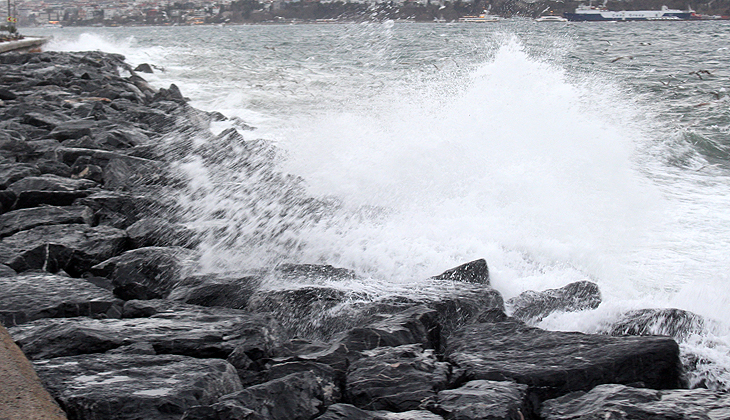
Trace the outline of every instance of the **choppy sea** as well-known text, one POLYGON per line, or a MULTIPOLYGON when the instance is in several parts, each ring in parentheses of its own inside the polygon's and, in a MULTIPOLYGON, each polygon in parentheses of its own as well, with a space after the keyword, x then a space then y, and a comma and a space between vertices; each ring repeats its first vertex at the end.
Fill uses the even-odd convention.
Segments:
MULTIPOLYGON (((190 178, 190 185, 179 198, 189 226, 208 233, 202 246, 202 270, 238 272, 285 262, 329 264, 355 270, 361 279, 337 285, 373 295, 438 293, 424 279, 465 262, 484 257, 489 265, 492 284, 508 299, 524 291, 556 288, 581 279, 598 283, 604 300, 595 311, 552 314, 537 325, 547 329, 599 332, 626 311, 645 308, 680 308, 704 316, 711 328, 682 340, 682 353, 700 361, 690 379, 713 388, 730 389, 730 91, 730 22, 539 23, 518 19, 486 24, 402 23, 388 22, 358 24, 22 29, 25 35, 54 35, 48 49, 65 51, 98 50, 124 54, 130 64, 151 63, 156 73, 142 75, 157 88, 175 83, 197 108, 239 118, 256 129, 240 131, 246 141, 264 139, 276 147, 276 175, 257 173, 244 164, 245 156, 232 153, 213 167, 195 158, 176 163, 190 178)), ((230 127, 224 121, 211 127, 216 133, 230 127)))

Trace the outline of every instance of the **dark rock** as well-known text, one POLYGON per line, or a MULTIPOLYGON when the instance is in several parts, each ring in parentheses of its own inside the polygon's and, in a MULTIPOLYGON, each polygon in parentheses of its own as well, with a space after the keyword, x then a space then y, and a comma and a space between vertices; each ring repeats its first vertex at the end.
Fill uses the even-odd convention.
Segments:
POLYGON ((465 380, 483 379, 501 381, 509 380, 528 385, 537 397, 544 400, 578 390, 588 390, 599 384, 607 383, 642 384, 647 387, 660 389, 681 387, 681 370, 678 345, 673 339, 666 337, 612 337, 601 335, 590 335, 574 332, 547 331, 526 326, 517 320, 507 320, 502 322, 470 324, 454 332, 449 339, 446 347, 445 358, 465 371, 465 380))
POLYGON ((126 228, 142 218, 156 215, 164 206, 160 201, 138 194, 102 191, 77 200, 74 204, 87 206, 94 210, 95 214, 99 219, 98 224, 110 224, 120 228, 126 228), (117 223, 107 223, 113 220, 117 223))
POLYGON ((26 177, 39 176, 41 173, 36 165, 21 163, 5 163, 0 165, 0 188, 6 188, 11 184, 26 177))
POLYGON ((344 280, 350 280, 356 278, 355 272, 348 269, 334 267, 330 265, 300 264, 281 264, 276 269, 276 276, 288 280, 311 281, 344 280))
POLYGON ((431 410, 446 419, 473 420, 487 419, 502 420, 521 420, 532 417, 534 409, 527 395, 528 386, 512 382, 480 380, 468 382, 459 388, 440 391, 437 396, 424 404, 431 410))
POLYGON ((33 148, 22 138, 12 136, 6 132, 0 132, 0 157, 10 158, 15 159, 19 157, 24 156, 32 152, 33 148))
POLYGON ((334 404, 327 407, 327 411, 322 415, 316 418, 316 420, 376 420, 375 416, 369 411, 363 410, 352 405, 339 403, 340 404, 334 404))
POLYGON ((52 130, 64 122, 71 120, 71 118, 62 114, 55 112, 48 112, 44 113, 36 112, 29 112, 24 114, 22 121, 23 124, 27 124, 36 127, 52 130))
POLYGON ((62 406, 70 419, 87 420, 105 419, 110 420, 136 420, 140 419, 179 420, 187 409, 194 406, 213 404, 222 395, 233 393, 241 389, 241 385, 232 366, 221 360, 167 355, 160 356, 144 355, 91 355, 59 358, 35 363, 35 368, 50 393, 62 406))
POLYGON ((303 372, 311 372, 315 377, 323 392, 323 401, 326 406, 339 402, 342 397, 342 392, 335 371, 329 366, 324 364, 311 361, 295 361, 293 362, 279 363, 269 366, 266 371, 266 377, 268 381, 284 377, 294 373, 303 372))
POLYGON ((0 211, 5 212, 12 210, 17 199, 17 195, 12 191, 4 190, 0 190, 0 211))
POLYGON ((102 316, 119 317, 121 313, 121 301, 117 299, 109 292, 83 280, 46 274, 27 274, 13 277, 0 277, 0 322, 8 327, 42 318, 55 318, 85 316, 102 316))
POLYGON ((13 277, 17 275, 17 273, 13 269, 6 265, 2 264, 0 264, 0 277, 13 277))
POLYGON ((68 178, 71 176, 71 168, 67 165, 61 162, 53 160, 45 159, 40 159, 36 164, 41 174, 50 174, 68 178))
POLYGON ((36 177, 26 177, 9 185, 8 189, 15 192, 20 195, 21 193, 29 191, 56 191, 69 192, 88 189, 97 186, 96 182, 83 179, 73 179, 61 177, 54 175, 47 174, 36 177))
POLYGON ((104 182, 103 176, 103 172, 101 167, 88 163, 82 161, 85 159, 79 158, 74 164, 71 168, 71 179, 84 179, 93 181, 100 184, 104 182))
POLYGON ((152 246, 176 246, 189 247, 195 245, 195 233, 191 230, 180 224, 171 223, 164 219, 160 218, 145 218, 136 222, 126 229, 127 234, 130 240, 131 247, 136 248, 152 246))
POLYGON ((130 292, 129 286, 136 285, 140 288, 132 295, 124 296, 124 300, 135 299, 145 299, 166 297, 175 285, 184 277, 189 262, 193 256, 192 252, 184 248, 176 247, 146 247, 129 251, 91 267, 90 272, 94 275, 110 278, 115 288, 115 293, 119 296, 117 288, 130 292))
POLYGON ((10 100, 14 100, 18 97, 17 96, 16 94, 7 89, 0 88, 0 100, 6 101, 10 100))
POLYGON ((28 230, 43 225, 78 224, 84 223, 91 226, 93 219, 93 213, 88 207, 82 206, 54 207, 56 206, 44 206, 41 207, 17 210, 0 215, 0 237, 8 236, 24 230, 28 230))
POLYGON ((17 209, 36 207, 41 205, 64 206, 69 206, 75 203, 79 199, 87 196, 91 194, 92 190, 78 190, 74 191, 24 191, 18 194, 14 206, 17 209))
POLYGON ((643 420, 682 420, 705 419, 726 419, 730 410, 730 400, 726 394, 703 389, 684 390, 684 389, 659 391, 650 389, 628 387, 623 385, 608 384, 597 386, 589 392, 575 392, 544 402, 541 411, 542 418, 547 420, 620 419, 643 420))
POLYGON ((450 370, 447 363, 439 362, 432 350, 424 350, 419 344, 394 347, 384 347, 362 352, 362 357, 352 363, 348 369, 346 384, 348 401, 360 408, 373 410, 405 411, 418 409, 425 400, 435 397, 437 392, 445 388, 449 380, 450 370))
POLYGON ((691 312, 683 310, 670 308, 671 309, 647 309, 632 311, 623 314, 619 320, 612 324, 607 329, 607 333, 614 336, 625 335, 664 335, 673 337, 678 340, 684 340, 691 335, 696 334, 701 334, 705 331, 706 327, 704 318, 691 312))
POLYGON ((299 372, 261 384, 246 388, 241 391, 221 397, 219 402, 236 401, 260 415, 263 420, 308 420, 324 412, 323 393, 315 375, 310 372, 299 372))
MULTIPOLYGON (((29 359, 40 359, 104 352, 135 343, 150 343, 157 354, 175 354, 205 358, 227 358, 237 347, 250 348, 252 356, 259 344, 267 340, 274 342, 278 339, 277 325, 269 316, 255 315, 223 308, 208 308, 178 305, 174 310, 160 311, 146 318, 105 319, 75 318, 40 319, 11 328, 10 333, 29 359)), ((129 315, 131 309, 125 308, 123 316, 129 315)))
POLYGON ((64 122, 58 125, 50 131, 50 136, 57 140, 62 141, 70 139, 78 139, 82 137, 91 135, 93 129, 97 128, 98 124, 95 120, 85 120, 75 120, 64 122))
POLYGON ((194 406, 187 410, 181 420, 261 420, 262 418, 256 412, 245 407, 240 402, 233 400, 229 400, 222 402, 207 406, 194 406))
POLYGON ((442 280, 447 280, 490 285, 488 265, 484 259, 479 259, 446 271, 438 276, 434 276, 433 279, 442 280))
POLYGON ((175 84, 171 84, 168 89, 160 88, 158 92, 153 96, 153 101, 166 101, 179 102, 184 103, 185 99, 179 89, 175 84))
POLYGON ((19 232, 0 241, 0 262, 9 266, 18 272, 34 269, 42 269, 49 272, 63 270, 74 276, 79 276, 92 266, 122 252, 126 245, 126 235, 123 231, 105 226, 91 227, 79 224, 39 226, 29 230, 19 232))
POLYGON ((557 289, 551 289, 540 292, 527 291, 507 301, 507 306, 512 309, 512 316, 526 322, 538 322, 548 315, 556 311, 571 312, 597 308, 601 302, 600 292, 596 284, 588 281, 578 281, 557 289))
POLYGON ((134 71, 153 74, 151 73, 153 73, 152 67, 149 64, 145 63, 141 63, 143 64, 139 64, 136 68, 135 66, 134 71))
POLYGON ((176 284, 168 296, 168 299, 197 305, 225 307, 237 309, 242 309, 246 308, 250 298, 256 290, 260 287, 262 279, 257 276, 250 276, 238 278, 228 278, 213 274, 208 275, 188 277, 176 284))

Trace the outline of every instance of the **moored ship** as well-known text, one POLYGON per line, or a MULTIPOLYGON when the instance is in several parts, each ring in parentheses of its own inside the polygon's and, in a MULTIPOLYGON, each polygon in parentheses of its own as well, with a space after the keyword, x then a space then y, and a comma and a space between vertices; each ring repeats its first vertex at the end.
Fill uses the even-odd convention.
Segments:
POLYGON ((579 5, 576 9, 574 13, 564 13, 565 18, 571 21, 638 21, 691 20, 694 10, 688 10, 670 9, 665 5, 659 10, 616 11, 611 11, 606 8, 605 2, 603 6, 579 5))

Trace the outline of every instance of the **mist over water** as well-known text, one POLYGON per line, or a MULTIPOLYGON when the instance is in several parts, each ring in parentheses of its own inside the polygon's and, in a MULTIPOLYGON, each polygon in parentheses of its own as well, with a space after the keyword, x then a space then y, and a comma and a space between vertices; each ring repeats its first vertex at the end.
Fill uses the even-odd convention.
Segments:
MULTIPOLYGON (((596 311, 550 315, 538 325, 544 328, 596 332, 628 309, 674 307, 692 311, 716 322, 706 332, 683 341, 682 352, 703 359, 697 373, 719 388, 730 385, 727 320, 730 316, 730 195, 728 191, 728 155, 730 122, 725 91, 728 26, 700 27, 691 23, 564 25, 548 27, 521 21, 496 25, 379 24, 184 28, 104 28, 89 30, 64 28, 51 47, 63 50, 96 49, 124 54, 132 65, 147 62, 165 70, 144 77, 160 88, 175 82, 196 107, 243 119, 257 130, 240 131, 247 143, 230 147, 223 158, 211 159, 204 154, 177 163, 192 181, 180 200, 187 209, 188 225, 208 233, 201 248, 204 270, 242 272, 286 262, 330 264, 355 270, 364 280, 338 285, 378 296, 405 290, 415 293, 437 293, 425 279, 464 262, 486 258, 493 284, 507 299, 525 290, 544 290, 587 279, 598 283, 605 300, 596 311), (703 79, 689 73, 705 67, 713 74, 703 79), (684 53, 693 49, 705 55, 702 63, 684 53)), ((231 125, 220 122, 212 127, 217 134, 231 125)))

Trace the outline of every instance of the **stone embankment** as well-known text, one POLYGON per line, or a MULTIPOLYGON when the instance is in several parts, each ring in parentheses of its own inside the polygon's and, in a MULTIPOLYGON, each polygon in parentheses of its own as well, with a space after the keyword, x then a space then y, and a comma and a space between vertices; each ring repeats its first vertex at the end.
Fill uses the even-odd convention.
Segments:
MULTIPOLYGON (((198 241, 197 233, 182 224, 173 194, 186 180, 170 164, 210 143, 248 145, 234 128, 213 136, 208 125, 226 117, 193 109, 173 84, 168 90, 153 88, 117 55, 90 52, 0 55, 0 319, 34 367, 47 390, 70 419, 566 419, 626 418, 637 419, 729 418, 730 402, 724 393, 685 389, 677 342, 669 336, 642 336, 652 319, 651 311, 628 316, 608 335, 545 331, 529 325, 555 311, 577 311, 597 307, 601 296, 594 283, 581 282, 541 293, 527 292, 507 302, 513 316, 507 316, 502 296, 491 287, 486 261, 476 260, 428 279, 446 291, 437 297, 403 296, 355 301, 339 288, 312 285, 311 279, 350 280, 357 275, 349 270, 319 265, 281 265, 268 271, 234 277, 192 273, 198 241), (260 286, 275 277, 309 286, 274 291, 260 286)), ((693 323, 676 323, 677 333, 692 327, 693 323)), ((0 418, 16 418, 0 409, 0 418)))

